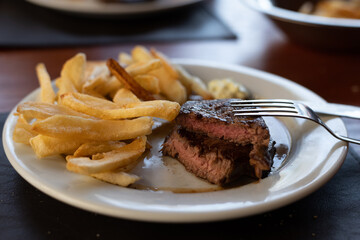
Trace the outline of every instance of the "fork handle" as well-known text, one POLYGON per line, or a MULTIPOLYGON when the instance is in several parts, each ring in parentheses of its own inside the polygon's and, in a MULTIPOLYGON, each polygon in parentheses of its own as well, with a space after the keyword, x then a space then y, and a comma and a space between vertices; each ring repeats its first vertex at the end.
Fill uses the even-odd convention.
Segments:
POLYGON ((315 119, 317 120, 313 119, 310 119, 320 124, 331 134, 336 138, 340 140, 346 141, 347 142, 356 144, 360 145, 360 140, 344 136, 337 134, 330 129, 332 128, 330 128, 319 118, 315 119))
POLYGON ((315 112, 318 114, 322 114, 326 115, 344 117, 356 119, 360 119, 360 107, 356 106, 342 104, 334 103, 326 103, 308 102, 298 101, 308 106, 315 112))
POLYGON ((334 135, 335 137, 341 140, 346 141, 350 143, 352 143, 360 145, 360 140, 355 139, 339 135, 334 135))

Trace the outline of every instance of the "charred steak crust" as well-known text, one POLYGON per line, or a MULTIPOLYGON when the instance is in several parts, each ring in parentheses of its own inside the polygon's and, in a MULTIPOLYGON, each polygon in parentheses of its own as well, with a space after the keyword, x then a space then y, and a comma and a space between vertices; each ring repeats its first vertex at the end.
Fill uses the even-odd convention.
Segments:
POLYGON ((264 121, 261 117, 252 118, 248 117, 234 117, 230 103, 231 99, 215 100, 189 101, 182 106, 179 114, 175 120, 177 125, 165 140, 162 149, 163 155, 167 155, 178 159, 185 167, 189 171, 202 178, 206 179, 210 182, 221 185, 228 184, 239 176, 244 175, 254 176, 260 178, 270 170, 274 153, 274 142, 270 140, 270 136, 269 131, 264 121))
MULTIPOLYGON (((248 117, 234 117, 232 111, 234 108, 230 106, 230 99, 221 99, 219 100, 187 101, 181 108, 179 114, 175 120, 176 124, 180 125, 190 131, 196 132, 205 133, 212 137, 216 137, 230 141, 245 144, 260 140, 260 138, 268 141, 270 137, 268 129, 264 121, 261 117, 252 118, 248 117)), ((267 146, 267 143, 263 144, 267 146)))

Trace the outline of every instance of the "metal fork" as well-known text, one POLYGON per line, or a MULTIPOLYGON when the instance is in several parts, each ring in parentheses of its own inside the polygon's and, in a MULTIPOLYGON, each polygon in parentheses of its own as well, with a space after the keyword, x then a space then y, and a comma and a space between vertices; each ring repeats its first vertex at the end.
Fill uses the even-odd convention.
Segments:
POLYGON ((288 117, 294 117, 306 119, 314 121, 322 126, 331 134, 336 138, 351 143, 360 144, 360 140, 355 139, 340 135, 332 131, 320 118, 313 110, 304 104, 295 101, 282 99, 265 99, 261 100, 235 100, 231 101, 231 107, 241 107, 241 109, 234 109, 233 111, 235 116, 265 116, 288 117), (245 107, 255 107, 253 108, 243 108, 245 107))

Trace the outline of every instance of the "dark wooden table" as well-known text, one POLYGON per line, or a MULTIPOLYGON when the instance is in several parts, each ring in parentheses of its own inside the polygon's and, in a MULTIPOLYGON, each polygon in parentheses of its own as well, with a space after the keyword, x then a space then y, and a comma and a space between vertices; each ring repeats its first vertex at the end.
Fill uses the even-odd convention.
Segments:
MULTIPOLYGON (((140 44, 150 47, 155 47, 170 57, 203 59, 247 66, 279 75, 298 83, 312 90, 328 101, 360 106, 360 55, 355 53, 346 53, 319 51, 292 43, 265 17, 246 8, 237 0, 217 1, 209 2, 223 21, 227 24, 238 34, 239 38, 234 40, 197 40, 173 42, 145 42, 140 44)), ((242 230, 247 233, 242 236, 240 231, 237 238, 252 239, 256 236, 267 236, 271 239, 314 239, 326 236, 326 239, 335 239, 346 231, 346 226, 339 228, 335 235, 320 234, 312 226, 319 214, 326 218, 328 213, 312 213, 311 199, 306 199, 296 205, 272 213, 274 222, 271 226, 271 213, 267 216, 268 220, 261 221, 256 217, 227 222, 195 225, 172 225, 152 224, 115 219, 96 215, 73 208, 50 198, 36 190, 18 176, 12 176, 8 187, 14 187, 6 192, 18 197, 0 199, 3 207, 6 200, 11 204, 21 204, 21 198, 27 199, 28 203, 24 205, 24 209, 17 208, 13 210, 20 216, 19 220, 24 221, 24 225, 18 223, 19 231, 25 231, 23 236, 27 235, 33 239, 46 238, 53 239, 64 238, 69 239, 76 238, 97 239, 131 237, 146 237, 146 232, 141 233, 142 229, 154 236, 181 238, 193 231, 197 237, 202 236, 219 238, 220 234, 213 229, 219 227, 219 231, 224 231, 227 227, 236 229, 238 224, 245 226, 250 231, 242 230), (49 213, 25 210, 35 204, 35 208, 41 209, 39 201, 45 202, 43 210, 49 213), (290 217, 297 214, 304 218, 300 221, 295 221, 290 217), (306 213, 301 212, 304 206, 310 211, 306 213), (265 230, 269 234, 261 234, 257 231, 265 230), (17 196, 17 191, 21 191, 22 196, 17 196), (268 222, 268 227, 260 228, 268 222), (38 213, 40 220, 36 224, 38 213), (285 236, 279 233, 285 231, 285 236), (87 226, 87 218, 90 219, 87 226), (248 232, 254 231, 253 235, 248 232)), ((58 74, 64 61, 76 53, 85 52, 89 60, 105 59, 116 56, 119 51, 129 51, 135 44, 130 43, 102 46, 10 49, 0 48, 0 112, 8 112, 27 94, 39 86, 34 69, 37 62, 45 62, 51 76, 55 78, 58 74)), ((352 136, 360 137, 359 121, 345 120, 352 136)), ((351 146, 355 154, 360 152, 358 146, 351 146)), ((7 232, 9 237, 16 236, 16 229, 11 233, 7 232)), ((356 235, 350 235, 360 237, 358 230, 351 230, 356 235)), ((8 220, 0 216, 1 224, 8 220)), ((336 215, 331 219, 339 218, 339 222, 342 216, 336 215)), ((359 204, 355 204, 354 208, 359 210, 359 204)), ((354 224, 354 228, 359 228, 360 224, 354 224)), ((331 194, 332 190, 323 190, 331 194)), ((15 171, 9 167, 8 171, 15 171)), ((237 232, 231 229, 231 233, 237 232)), ((359 169, 359 164, 355 165, 359 169)), ((331 212, 331 203, 329 207, 331 212)))

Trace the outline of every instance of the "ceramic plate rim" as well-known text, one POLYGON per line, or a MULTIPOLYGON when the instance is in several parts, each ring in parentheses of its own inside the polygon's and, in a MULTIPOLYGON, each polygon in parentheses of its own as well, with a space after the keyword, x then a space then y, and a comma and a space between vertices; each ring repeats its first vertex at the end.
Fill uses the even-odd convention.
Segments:
MULTIPOLYGON (((272 201, 261 202, 245 207, 240 207, 235 203, 224 206, 213 204, 212 209, 197 209, 190 206, 185 207, 180 204, 175 208, 170 210, 168 205, 152 205, 138 209, 134 206, 126 206, 126 202, 119 203, 124 205, 117 209, 112 206, 108 206, 104 203, 85 202, 81 199, 77 199, 68 194, 65 194, 57 189, 53 189, 49 186, 41 181, 38 176, 33 176, 24 168, 22 160, 18 161, 11 151, 6 137, 10 130, 10 119, 15 107, 6 120, 3 130, 3 146, 6 154, 11 164, 22 177, 36 188, 48 195, 58 200, 81 209, 119 218, 156 222, 204 222, 244 217, 275 209, 293 202, 302 198, 321 187, 324 184, 336 173, 341 166, 346 156, 348 148, 347 144, 342 144, 339 155, 335 163, 331 166, 330 170, 313 180, 311 184, 302 187, 300 190, 289 192, 283 196, 279 196, 270 200, 272 201)), ((175 63, 183 64, 186 67, 203 67, 234 71, 255 77, 278 84, 288 85, 312 97, 312 100, 323 102, 324 100, 313 92, 298 84, 284 78, 258 70, 242 66, 205 61, 201 60, 181 59, 174 59, 175 63)), ((157 193, 153 193, 149 192, 140 194, 163 194, 163 196, 169 196, 173 194, 167 192, 157 193)), ((337 118, 341 128, 345 129, 345 125, 341 119, 337 118)), ((190 194, 179 194, 176 196, 187 198, 190 194)), ((26 97, 24 99, 36 93, 36 89, 26 97)), ((139 191, 131 189, 124 189, 124 191, 139 191)), ((233 191, 230 189, 221 192, 233 191)), ((205 195, 210 193, 200 193, 205 195)))

